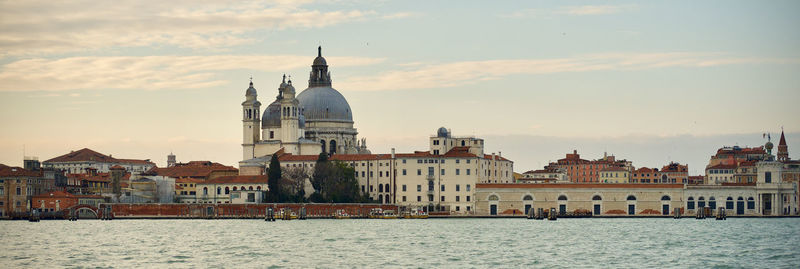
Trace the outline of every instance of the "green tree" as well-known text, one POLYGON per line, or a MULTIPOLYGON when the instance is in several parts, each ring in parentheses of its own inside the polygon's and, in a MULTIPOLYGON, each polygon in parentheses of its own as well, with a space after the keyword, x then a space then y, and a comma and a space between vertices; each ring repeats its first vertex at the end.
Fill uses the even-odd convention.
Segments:
POLYGON ((323 186, 328 180, 332 173, 331 165, 327 154, 323 152, 319 156, 314 168, 315 169, 311 179, 312 186, 316 192, 324 196, 323 186))
POLYGON ((281 172, 280 163, 278 159, 277 153, 274 153, 271 158, 268 170, 268 186, 269 188, 267 202, 282 202, 282 194, 283 186, 281 186, 281 172))

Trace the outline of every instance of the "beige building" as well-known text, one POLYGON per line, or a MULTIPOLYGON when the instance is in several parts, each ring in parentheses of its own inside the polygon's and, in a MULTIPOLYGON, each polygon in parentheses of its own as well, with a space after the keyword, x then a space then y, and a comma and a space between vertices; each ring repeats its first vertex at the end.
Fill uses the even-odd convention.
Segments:
POLYGON ((683 184, 633 184, 623 183, 619 184, 601 183, 557 183, 555 184, 478 184, 476 194, 476 213, 483 215, 498 215, 519 212, 523 214, 532 209, 540 208, 549 209, 553 208, 559 212, 567 212, 586 211, 596 215, 670 215, 673 209, 683 207, 683 184))
POLYGON ((599 175, 599 182, 604 183, 629 183, 630 178, 630 174, 628 170, 622 167, 611 166, 600 170, 599 175))
MULTIPOLYGON (((240 199, 242 194, 241 190, 263 192, 268 191, 268 176, 262 175, 257 175, 253 176, 225 176, 207 180, 196 184, 196 203, 230 203, 234 200, 240 199)), ((262 198, 258 198, 260 202, 262 198)))

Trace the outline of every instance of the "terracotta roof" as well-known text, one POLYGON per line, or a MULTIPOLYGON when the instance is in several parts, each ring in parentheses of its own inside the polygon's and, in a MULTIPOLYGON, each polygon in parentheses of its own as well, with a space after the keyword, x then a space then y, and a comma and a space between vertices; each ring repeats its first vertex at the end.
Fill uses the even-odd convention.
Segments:
POLYGON ((32 171, 19 167, 11 167, 3 165, 4 166, 0 166, 0 177, 16 177, 21 176, 38 177, 42 175, 43 174, 39 171, 32 171))
MULTIPOLYGON (((66 174, 67 178, 74 178, 78 179, 82 181, 105 182, 111 182, 111 178, 110 173, 97 173, 96 175, 86 174, 66 174)), ((128 180, 131 175, 128 171, 124 176, 123 174, 122 180, 128 180)))
POLYGON ((530 174, 547 173, 559 173, 559 171, 555 169, 540 169, 538 170, 532 170, 522 173, 525 174, 530 174))
POLYGON ((643 184, 631 183, 543 183, 539 184, 533 183, 478 183, 475 188, 502 188, 506 189, 511 188, 518 188, 522 189, 531 188, 581 188, 598 189, 621 188, 645 188, 649 189, 658 188, 683 188, 683 184, 667 184, 659 183, 651 184, 647 183, 643 184))
POLYGON ((90 161, 112 163, 142 164, 147 164, 156 165, 148 160, 122 159, 117 159, 110 156, 102 154, 87 148, 85 148, 80 150, 71 152, 45 161, 43 162, 83 162, 90 161))
POLYGON ((175 182, 178 183, 200 183, 204 182, 204 180, 192 178, 177 178, 175 182))
POLYGON ((647 173, 658 172, 658 170, 656 169, 649 168, 645 167, 641 167, 641 168, 634 170, 634 173, 643 173, 641 172, 647 173))
POLYGON ((125 170, 125 168, 119 165, 115 165, 109 168, 112 170, 125 170))
POLYGON ((664 166, 663 165, 661 172, 687 172, 688 170, 688 166, 686 165, 682 165, 679 163, 675 163, 673 162, 669 164, 664 166))
POLYGON ((257 184, 268 183, 268 176, 264 175, 258 175, 256 176, 227 176, 215 178, 204 182, 199 184, 237 184, 242 183, 257 184))
POLYGON ((706 170, 711 169, 735 169, 736 167, 736 165, 722 164, 718 164, 707 168, 706 170))
POLYGON ((622 167, 612 166, 610 166, 605 168, 599 171, 626 171, 627 173, 627 169, 626 169, 622 167))
POLYGON ((33 198, 87 198, 96 198, 103 199, 104 197, 97 195, 78 195, 62 191, 53 191, 51 192, 50 192, 34 196, 33 198))
POLYGON ((213 172, 218 171, 239 172, 236 168, 208 161, 194 161, 187 163, 179 163, 172 167, 160 168, 154 167, 147 171, 147 174, 166 176, 176 178, 192 177, 196 178, 201 177, 208 177, 213 172))

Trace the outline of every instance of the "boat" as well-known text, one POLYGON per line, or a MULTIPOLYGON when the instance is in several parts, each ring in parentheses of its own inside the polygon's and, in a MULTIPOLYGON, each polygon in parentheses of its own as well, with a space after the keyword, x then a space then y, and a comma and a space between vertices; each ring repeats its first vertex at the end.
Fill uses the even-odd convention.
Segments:
POLYGON ((289 220, 293 220, 298 218, 298 216, 294 212, 289 209, 283 208, 282 208, 276 213, 275 217, 276 219, 289 220))
POLYGON ((384 210, 381 208, 372 208, 370 212, 369 218, 376 219, 397 219, 398 215, 392 210, 384 210))
POLYGON ((405 213, 403 217, 407 219, 427 219, 428 217, 428 213, 420 209, 414 209, 410 211, 405 213))
POLYGON ((342 209, 340 209, 335 212, 334 217, 336 219, 350 219, 351 217, 351 215, 344 210, 342 209))

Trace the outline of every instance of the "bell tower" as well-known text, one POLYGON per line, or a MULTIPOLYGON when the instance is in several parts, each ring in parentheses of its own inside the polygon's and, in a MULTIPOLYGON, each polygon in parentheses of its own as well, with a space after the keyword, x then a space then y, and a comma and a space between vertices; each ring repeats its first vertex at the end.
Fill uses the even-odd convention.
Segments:
POLYGON ((781 135, 778 147, 777 156, 777 161, 782 162, 784 162, 789 160, 788 151, 788 146, 787 146, 784 134, 783 128, 782 127, 781 135))
POLYGON ((295 98, 296 91, 292 84, 291 77, 281 93, 280 105, 281 103, 281 134, 282 142, 287 143, 295 143, 299 141, 299 117, 301 113, 299 105, 299 101, 295 98))
POLYGON ((242 103, 243 111, 243 159, 246 160, 251 159, 256 157, 254 152, 255 148, 255 143, 260 140, 260 107, 261 103, 257 100, 257 93, 253 85, 251 76, 249 87, 246 91, 246 100, 242 103))

